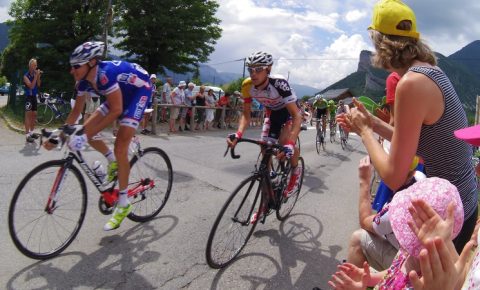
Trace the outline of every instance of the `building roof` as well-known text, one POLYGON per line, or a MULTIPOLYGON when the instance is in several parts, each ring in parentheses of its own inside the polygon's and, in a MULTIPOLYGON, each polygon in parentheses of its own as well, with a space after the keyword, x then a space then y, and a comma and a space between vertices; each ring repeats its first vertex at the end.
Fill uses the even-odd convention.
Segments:
POLYGON ((332 89, 327 91, 322 94, 325 99, 328 100, 336 99, 339 96, 349 91, 349 89, 348 88, 344 88, 342 89, 332 89))

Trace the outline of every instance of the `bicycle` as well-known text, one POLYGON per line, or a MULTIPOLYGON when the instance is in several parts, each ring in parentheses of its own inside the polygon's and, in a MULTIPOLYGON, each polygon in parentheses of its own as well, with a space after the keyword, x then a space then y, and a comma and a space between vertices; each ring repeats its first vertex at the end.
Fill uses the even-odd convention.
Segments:
MULTIPOLYGON (((291 175, 291 169, 290 162, 285 160, 278 160, 277 164, 272 164, 272 157, 283 149, 281 145, 249 139, 239 139, 237 144, 244 142, 255 144, 260 146, 263 153, 260 163, 256 165, 252 174, 240 183, 227 200, 221 209, 214 223, 209 235, 206 250, 206 259, 209 266, 216 269, 225 267, 237 257, 248 241, 259 221, 263 224, 267 216, 275 211, 278 220, 284 220, 291 212, 299 196, 303 182, 304 170, 304 159, 299 156, 298 164, 301 168, 301 174, 298 179, 298 184, 294 192, 287 197, 284 192, 291 175)), ((235 155, 234 148, 227 148, 224 157, 230 151, 232 159, 239 159, 240 155, 235 155)))
POLYGON ((316 148, 317 154, 320 154, 320 147, 325 151, 326 149, 325 132, 323 132, 323 120, 317 119, 317 125, 316 142, 316 148))
MULTIPOLYGON (((100 193, 98 204, 99 211, 106 215, 111 214, 118 198, 117 179, 105 185, 85 161, 80 151, 73 152, 67 148, 62 159, 44 162, 33 169, 25 176, 16 189, 10 204, 8 216, 8 223, 10 235, 17 249, 28 257, 41 260, 48 259, 58 255, 68 247, 75 238, 81 227, 86 213, 87 201, 87 190, 85 180, 77 166, 74 165, 75 160, 100 193)), ((155 147, 141 148, 138 137, 134 137, 130 146, 133 156, 130 161, 131 166, 128 189, 128 195, 132 202, 132 212, 127 216, 131 220, 137 222, 146 222, 156 217, 166 204, 172 187, 173 177, 171 162, 164 151, 155 147)), ((68 140, 68 135, 74 132, 70 127, 64 127, 51 132, 42 129, 41 138, 48 138, 54 143, 58 144, 58 137, 62 143, 61 148, 68 140)))
POLYGON ((70 106, 62 97, 56 96, 52 96, 47 93, 39 94, 39 98, 37 106, 37 121, 38 125, 42 126, 46 126, 50 124, 54 119, 64 122, 69 113, 70 106))

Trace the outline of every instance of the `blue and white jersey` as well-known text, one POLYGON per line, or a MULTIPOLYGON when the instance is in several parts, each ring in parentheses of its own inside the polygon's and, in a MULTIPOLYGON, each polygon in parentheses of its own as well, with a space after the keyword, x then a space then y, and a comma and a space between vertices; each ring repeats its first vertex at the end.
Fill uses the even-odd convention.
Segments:
MULTIPOLYGON (((129 102, 128 97, 135 95, 139 88, 151 89, 152 85, 147 71, 137 64, 124 61, 100 61, 98 64, 98 68, 96 82, 97 87, 100 94, 105 96, 117 90, 121 90, 124 104, 128 104, 129 102)), ((92 87, 87 83, 87 88, 78 89, 79 96, 84 91, 88 90, 88 87, 92 87)))

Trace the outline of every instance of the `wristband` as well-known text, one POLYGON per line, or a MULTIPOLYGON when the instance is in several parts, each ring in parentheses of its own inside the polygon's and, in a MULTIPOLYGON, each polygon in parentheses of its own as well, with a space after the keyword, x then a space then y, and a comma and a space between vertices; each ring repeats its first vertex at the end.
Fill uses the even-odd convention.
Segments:
POLYGON ((295 146, 295 142, 291 140, 287 140, 284 145, 290 145, 295 146))
POLYGON ((238 131, 235 133, 236 137, 236 138, 241 139, 243 135, 243 133, 239 131, 238 131))

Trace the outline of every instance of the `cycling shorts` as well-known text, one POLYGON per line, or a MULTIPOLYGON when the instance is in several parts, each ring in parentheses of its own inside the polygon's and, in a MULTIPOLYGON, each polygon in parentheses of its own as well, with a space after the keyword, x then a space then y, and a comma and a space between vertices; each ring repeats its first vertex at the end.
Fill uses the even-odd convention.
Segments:
MULTIPOLYGON (((137 129, 142 118, 150 97, 151 93, 151 88, 142 87, 137 90, 131 95, 129 95, 126 102, 124 97, 123 109, 122 113, 118 119, 121 126, 125 126, 137 129)), ((100 105, 100 106, 97 110, 105 117, 109 112, 109 105, 107 101, 100 105)))
POLYGON ((319 109, 321 108, 317 109, 316 114, 316 118, 319 119, 323 117, 321 116, 326 116, 327 112, 327 108, 319 109))
POLYGON ((25 99, 25 111, 37 111, 37 100, 36 96, 26 96, 25 99))

